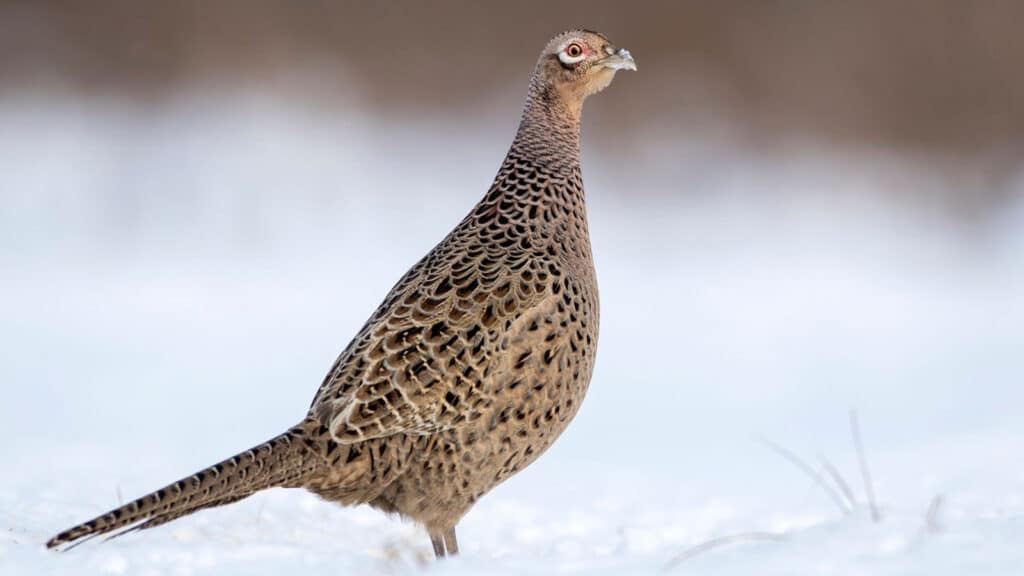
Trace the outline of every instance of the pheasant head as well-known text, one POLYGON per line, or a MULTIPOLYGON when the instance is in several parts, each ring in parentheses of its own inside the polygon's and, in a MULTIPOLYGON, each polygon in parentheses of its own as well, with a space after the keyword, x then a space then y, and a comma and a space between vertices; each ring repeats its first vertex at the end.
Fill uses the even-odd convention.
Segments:
POLYGON ((602 90, 610 84, 618 70, 636 70, 634 59, 628 50, 616 46, 600 33, 586 30, 572 30, 558 35, 549 42, 542 53, 534 73, 533 83, 539 97, 556 100, 561 104, 577 112, 586 97, 602 90))

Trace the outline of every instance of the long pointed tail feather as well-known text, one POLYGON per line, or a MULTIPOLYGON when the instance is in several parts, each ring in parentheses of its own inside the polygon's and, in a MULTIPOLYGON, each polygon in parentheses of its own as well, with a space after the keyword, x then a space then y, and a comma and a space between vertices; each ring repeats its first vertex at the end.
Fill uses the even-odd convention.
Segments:
POLYGON ((55 536, 47 542, 47 548, 55 548, 65 545, 75 545, 96 536, 120 530, 113 537, 163 524, 202 509, 226 504, 240 500, 260 490, 276 486, 297 486, 320 467, 322 460, 308 445, 306 441, 308 423, 304 423, 268 441, 153 492, 98 517, 68 529, 55 536))

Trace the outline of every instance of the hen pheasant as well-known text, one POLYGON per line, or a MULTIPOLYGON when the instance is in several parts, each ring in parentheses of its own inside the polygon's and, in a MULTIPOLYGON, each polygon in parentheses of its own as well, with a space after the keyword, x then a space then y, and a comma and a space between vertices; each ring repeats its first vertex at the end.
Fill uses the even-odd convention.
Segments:
POLYGON ((53 537, 46 545, 53 548, 114 531, 116 535, 157 526, 199 510, 237 501, 269 487, 301 487, 342 505, 366 504, 416 521, 426 528, 437 557, 458 552, 454 526, 482 495, 535 460, 556 439, 577 412, 591 379, 598 334, 598 296, 586 218, 579 157, 580 116, 584 99, 609 85, 618 69, 636 70, 632 56, 595 31, 575 30, 557 35, 544 49, 534 71, 518 133, 488 193, 449 235, 406 273, 336 361, 317 392, 306 418, 292 429, 264 443, 53 537))

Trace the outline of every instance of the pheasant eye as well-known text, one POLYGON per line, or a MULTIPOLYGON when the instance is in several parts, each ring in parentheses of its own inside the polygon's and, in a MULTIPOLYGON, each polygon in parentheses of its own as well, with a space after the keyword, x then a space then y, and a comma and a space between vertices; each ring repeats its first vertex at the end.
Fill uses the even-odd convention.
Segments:
POLYGON ((578 42, 571 42, 564 47, 558 54, 560 61, 564 64, 574 64, 583 60, 586 55, 586 50, 582 44, 578 42))

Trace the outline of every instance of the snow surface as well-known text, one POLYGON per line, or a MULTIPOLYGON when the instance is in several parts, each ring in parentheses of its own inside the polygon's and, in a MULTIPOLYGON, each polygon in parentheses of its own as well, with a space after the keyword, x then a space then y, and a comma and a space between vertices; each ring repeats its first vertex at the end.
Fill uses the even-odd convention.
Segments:
POLYGON ((179 99, 145 110, 114 101, 73 102, 36 97, 0 101, 0 416, 0 574, 724 574, 1024 574, 1024 385, 1024 175, 1013 186, 1010 208, 971 226, 900 193, 941 187, 930 168, 953 161, 861 152, 830 156, 799 144, 772 158, 748 152, 728 130, 705 129, 686 140, 651 134, 651 147, 615 154, 585 149, 592 234, 602 292, 602 331, 598 364, 590 393, 573 425, 542 459, 485 497, 458 527, 463 556, 434 564, 422 529, 366 508, 342 509, 300 491, 273 490, 142 533, 57 554, 42 547, 51 534, 274 435, 302 416, 327 367, 397 277, 469 209, 493 175, 515 122, 466 122, 455 135, 444 121, 379 123, 362 116, 312 111, 276 101, 230 94, 179 99), (817 469, 824 455, 850 483, 858 504, 846 514, 807 475, 765 446, 765 439, 795 452, 817 469), (847 418, 856 407, 883 521, 873 522, 867 508, 847 418), (445 153, 422 155, 421 142, 442 140, 445 153))

